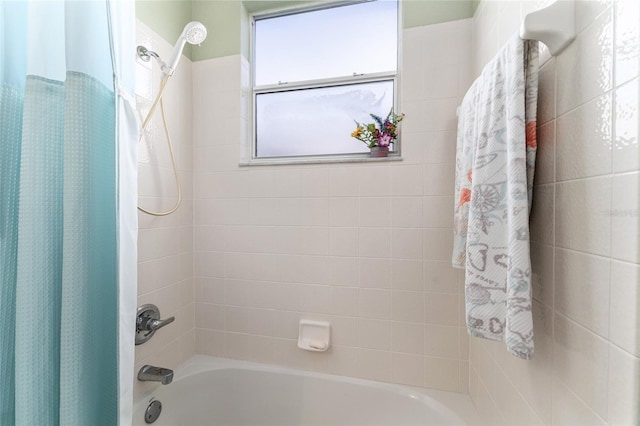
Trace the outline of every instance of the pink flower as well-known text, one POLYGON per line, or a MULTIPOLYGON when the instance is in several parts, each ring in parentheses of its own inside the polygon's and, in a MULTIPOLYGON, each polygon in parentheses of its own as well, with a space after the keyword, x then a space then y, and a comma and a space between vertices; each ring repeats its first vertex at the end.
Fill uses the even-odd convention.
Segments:
POLYGON ((378 141, 378 145, 382 147, 388 147, 390 144, 392 140, 392 136, 387 133, 383 133, 379 136, 378 141))

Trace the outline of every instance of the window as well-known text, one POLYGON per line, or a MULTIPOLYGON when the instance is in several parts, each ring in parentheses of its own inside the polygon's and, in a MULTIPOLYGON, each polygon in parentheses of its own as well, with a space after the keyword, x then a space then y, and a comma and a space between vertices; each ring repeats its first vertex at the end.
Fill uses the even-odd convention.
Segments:
MULTIPOLYGON (((254 17, 253 50, 253 158, 264 159, 268 158, 322 156, 362 156, 369 151, 365 144, 349 136, 355 128, 354 120, 363 123, 372 122, 370 113, 385 117, 396 102, 398 1, 380 0, 346 4, 318 9, 254 17)), ((392 147, 396 153, 399 147, 392 147)))

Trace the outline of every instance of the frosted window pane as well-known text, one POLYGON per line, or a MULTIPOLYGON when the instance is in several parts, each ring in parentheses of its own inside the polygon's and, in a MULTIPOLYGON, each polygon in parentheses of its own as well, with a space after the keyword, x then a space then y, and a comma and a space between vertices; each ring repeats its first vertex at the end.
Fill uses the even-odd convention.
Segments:
POLYGON ((271 18, 262 19, 255 21, 255 85, 263 85, 336 77, 351 76, 355 73, 395 72, 397 68, 397 1, 383 0, 271 18))
POLYGON ((378 82, 261 94, 256 95, 256 121, 257 157, 320 155, 369 152, 365 144, 351 137, 351 132, 356 128, 354 120, 364 123, 372 122, 370 113, 386 117, 393 104, 393 80, 378 82))

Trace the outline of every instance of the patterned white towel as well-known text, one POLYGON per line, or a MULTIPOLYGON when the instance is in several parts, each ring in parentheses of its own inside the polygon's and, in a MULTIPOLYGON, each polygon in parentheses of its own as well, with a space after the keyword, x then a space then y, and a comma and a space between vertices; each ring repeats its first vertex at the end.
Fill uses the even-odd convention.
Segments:
POLYGON ((536 115, 538 84, 538 44, 534 41, 526 41, 515 35, 485 68, 464 97, 459 113, 456 162, 453 267, 466 268, 465 279, 466 320, 469 333, 474 336, 505 342, 509 352, 523 359, 530 359, 533 355, 533 325, 531 311, 531 275, 529 237, 529 217, 536 150, 536 115))

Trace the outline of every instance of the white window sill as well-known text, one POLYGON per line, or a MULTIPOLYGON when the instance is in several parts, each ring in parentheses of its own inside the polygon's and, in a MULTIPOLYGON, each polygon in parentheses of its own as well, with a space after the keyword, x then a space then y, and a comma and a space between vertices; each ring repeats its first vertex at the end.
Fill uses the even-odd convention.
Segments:
POLYGON ((378 157, 378 158, 361 155, 355 156, 347 156, 325 157, 315 156, 311 157, 291 157, 269 158, 256 158, 238 163, 240 167, 261 166, 286 165, 309 164, 324 164, 347 163, 379 163, 401 161, 404 159, 398 154, 392 154, 387 157, 378 157))

